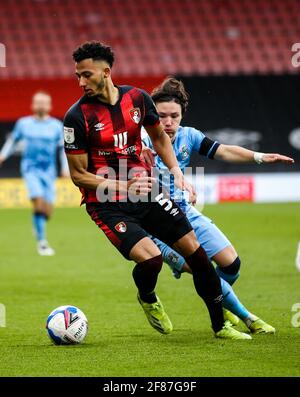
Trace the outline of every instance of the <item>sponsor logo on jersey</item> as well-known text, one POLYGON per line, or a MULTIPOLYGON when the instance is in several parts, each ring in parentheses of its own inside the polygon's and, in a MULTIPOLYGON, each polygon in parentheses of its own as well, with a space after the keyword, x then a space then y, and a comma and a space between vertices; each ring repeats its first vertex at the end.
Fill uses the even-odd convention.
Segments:
POLYGON ((125 233, 127 229, 127 227, 125 223, 126 222, 119 222, 115 227, 116 230, 121 233, 125 233))
MULTIPOLYGON (((119 149, 121 150, 117 152, 120 154, 125 155, 134 154, 137 150, 136 144, 123 149, 119 149)), ((110 151, 98 150, 98 156, 110 156, 115 155, 115 153, 114 151, 110 151)))
POLYGON ((132 145, 134 146, 129 146, 129 147, 122 150, 121 151, 120 153, 126 155, 135 153, 137 150, 137 149, 136 145, 132 145))
POLYGON ((64 139, 66 143, 70 144, 74 142, 75 140, 75 135, 74 128, 66 127, 64 127, 64 139))
POLYGON ((134 108, 130 110, 130 115, 132 120, 137 124, 139 124, 139 123, 141 119, 141 113, 139 108, 134 108))
POLYGON ((113 153, 109 151, 108 151, 98 150, 98 155, 101 156, 109 156, 113 153))
POLYGON ((96 131, 102 131, 104 129, 105 125, 102 123, 97 123, 94 127, 96 131))

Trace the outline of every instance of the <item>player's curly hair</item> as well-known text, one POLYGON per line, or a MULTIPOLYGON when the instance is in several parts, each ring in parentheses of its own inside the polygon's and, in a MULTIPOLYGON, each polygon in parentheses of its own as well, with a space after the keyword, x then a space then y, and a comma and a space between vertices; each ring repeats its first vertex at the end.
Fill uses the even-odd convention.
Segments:
POLYGON ((111 47, 97 41, 90 41, 84 43, 74 50, 72 55, 75 62, 80 62, 85 59, 91 58, 94 60, 105 60, 112 68, 114 61, 114 53, 111 47))
POLYGON ((186 111, 188 106, 189 100, 189 96, 185 89, 185 88, 182 82, 173 77, 168 77, 157 87, 153 90, 151 96, 154 102, 154 103, 169 102, 173 101, 179 104, 182 110, 183 115, 186 111))

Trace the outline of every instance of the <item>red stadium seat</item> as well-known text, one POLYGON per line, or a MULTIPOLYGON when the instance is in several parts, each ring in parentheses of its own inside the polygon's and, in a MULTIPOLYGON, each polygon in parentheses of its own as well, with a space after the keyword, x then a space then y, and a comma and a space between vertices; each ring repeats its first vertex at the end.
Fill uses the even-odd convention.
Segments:
POLYGON ((0 39, 8 48, 9 67, 0 71, 0 78, 30 76, 39 78, 44 77, 64 77, 73 76, 73 66, 71 60, 72 50, 83 41, 91 39, 99 40, 110 44, 115 50, 118 61, 115 69, 117 74, 127 76, 133 73, 142 76, 168 74, 190 74, 283 73, 297 73, 291 62, 291 45, 300 38, 299 0, 264 0, 240 1, 230 0, 224 1, 172 0, 172 8, 159 0, 128 0, 124 1, 116 0, 67 0, 63 2, 56 0, 11 0, 1 3, 0 24, 0 39))

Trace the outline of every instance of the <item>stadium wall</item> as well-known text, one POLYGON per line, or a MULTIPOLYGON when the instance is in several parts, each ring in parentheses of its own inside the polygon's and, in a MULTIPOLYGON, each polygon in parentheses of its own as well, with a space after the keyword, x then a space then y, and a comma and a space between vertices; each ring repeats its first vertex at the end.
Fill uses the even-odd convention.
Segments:
MULTIPOLYGON (((53 98, 53 109, 52 113, 54 117, 62 118, 68 109, 83 94, 75 77, 74 78, 58 79, 18 79, 0 80, 0 123, 11 123, 21 117, 29 114, 31 98, 36 91, 41 90, 49 92, 53 98)), ((117 76, 114 80, 115 84, 133 85, 144 89, 149 92, 157 85, 161 82, 164 76, 148 76, 144 77, 125 78, 119 79, 117 76)), ((1 133, 1 124, 0 131, 1 133)))
POLYGON ((269 75, 267 76, 241 76, 181 77, 190 95, 190 105, 182 125, 189 125, 201 130, 208 136, 222 143, 243 146, 254 151, 282 153, 295 158, 296 162, 292 167, 281 163, 271 166, 239 165, 207 160, 196 155, 192 159, 192 166, 204 165, 206 173, 226 173, 293 172, 300 171, 300 75, 269 75))

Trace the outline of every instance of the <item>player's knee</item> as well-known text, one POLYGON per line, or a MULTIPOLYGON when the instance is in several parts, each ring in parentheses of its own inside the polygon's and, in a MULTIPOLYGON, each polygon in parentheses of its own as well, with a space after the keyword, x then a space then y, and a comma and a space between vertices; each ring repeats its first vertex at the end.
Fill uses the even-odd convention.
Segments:
POLYGON ((228 274, 237 275, 238 275, 240 270, 241 265, 241 261, 238 255, 237 257, 232 263, 232 264, 227 267, 228 273, 228 274))
POLYGON ((209 258, 208 257, 205 250, 204 250, 202 246, 199 245, 195 252, 191 255, 185 257, 186 262, 191 270, 192 273, 198 272, 197 271, 201 265, 203 266, 207 265, 210 266, 209 258))
POLYGON ((222 267, 218 266, 219 270, 223 273, 231 277, 232 278, 234 278, 234 281, 239 277, 240 273, 239 273, 241 265, 241 261, 238 255, 233 262, 230 265, 222 267))
POLYGON ((182 268, 182 272, 183 272, 187 273, 192 274, 192 271, 190 267, 187 263, 185 263, 182 268))
POLYGON ((200 246, 195 234, 192 230, 191 232, 188 233, 175 243, 173 244, 173 248, 178 252, 184 257, 186 257, 190 256, 198 250, 200 246))
POLYGON ((163 263, 163 259, 161 254, 142 262, 138 263, 134 268, 132 272, 133 277, 135 278, 139 276, 142 273, 146 274, 151 273, 159 273, 162 267, 163 263))

